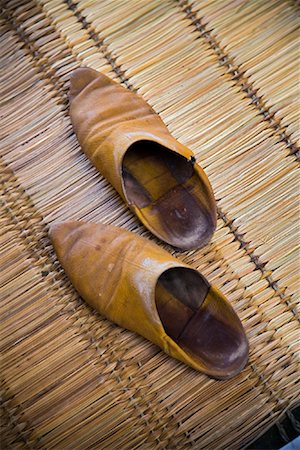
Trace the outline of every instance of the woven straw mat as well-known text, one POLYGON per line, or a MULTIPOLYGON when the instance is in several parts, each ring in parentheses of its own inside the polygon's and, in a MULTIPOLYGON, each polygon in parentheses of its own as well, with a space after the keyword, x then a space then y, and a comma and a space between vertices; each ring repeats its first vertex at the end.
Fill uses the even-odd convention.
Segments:
POLYGON ((247 445, 300 400, 299 349, 299 203, 299 102, 298 81, 299 5, 296 1, 234 0, 1 0, 1 177, 2 191, 0 263, 1 269, 1 380, 3 449, 172 449, 237 449, 247 445), (96 170, 82 152, 72 129, 68 112, 69 75, 80 65, 99 70, 145 98, 160 115, 176 138, 192 149, 211 181, 218 204, 217 229, 211 243, 201 250, 175 254, 178 258, 199 270, 229 298, 244 324, 250 343, 250 360, 243 372, 229 381, 215 381, 170 358, 148 341, 109 322, 86 305, 73 288, 57 260, 48 236, 49 225, 57 221, 75 219, 114 224, 145 236, 174 254, 174 250, 153 238, 129 211, 114 190, 96 170))

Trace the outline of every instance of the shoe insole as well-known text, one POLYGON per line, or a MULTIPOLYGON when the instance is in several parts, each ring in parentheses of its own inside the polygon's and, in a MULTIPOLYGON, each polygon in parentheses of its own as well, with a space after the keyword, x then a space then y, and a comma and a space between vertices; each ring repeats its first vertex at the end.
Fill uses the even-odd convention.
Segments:
POLYGON ((208 295, 210 287, 204 278, 195 271, 183 268, 175 268, 164 272, 159 279, 156 288, 156 302, 157 310, 166 334, 170 337, 185 351, 211 369, 224 372, 224 376, 232 371, 239 369, 245 358, 245 346, 244 333, 237 317, 231 308, 224 303, 212 300, 208 295))
POLYGON ((143 216, 152 227, 159 228, 160 233, 165 240, 173 245, 181 247, 197 240, 206 241, 210 235, 213 225, 207 203, 206 192, 199 177, 195 172, 190 161, 158 144, 150 141, 139 141, 131 146, 125 155, 123 162, 123 178, 126 195, 129 202, 139 208, 143 216))
POLYGON ((154 203, 177 186, 186 182, 193 174, 193 169, 186 159, 167 150, 163 151, 161 147, 154 142, 144 141, 140 141, 131 147, 125 155, 123 165, 124 182, 126 186, 129 177, 130 187, 127 186, 128 194, 137 207, 142 208, 154 203), (142 189, 146 195, 143 197, 130 190, 133 184, 142 189))

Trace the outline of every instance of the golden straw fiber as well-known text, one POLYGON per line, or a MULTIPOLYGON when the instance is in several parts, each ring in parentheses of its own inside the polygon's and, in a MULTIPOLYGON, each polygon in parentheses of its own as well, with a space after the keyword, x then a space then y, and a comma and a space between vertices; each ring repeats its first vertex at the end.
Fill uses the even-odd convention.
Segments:
POLYGON ((278 419, 283 412, 300 402, 299 259, 299 90, 297 61, 298 7, 294 1, 262 1, 118 0, 1 0, 0 88, 1 214, 0 218, 1 376, 1 425, 2 447, 9 449, 233 449, 243 448, 278 419), (250 342, 250 360, 243 372, 229 381, 215 381, 170 358, 148 341, 107 321, 83 302, 70 283, 56 257, 48 235, 49 226, 56 221, 82 220, 116 225, 146 237, 199 271, 227 297, 242 321, 250 342), (162 118, 175 138, 191 149, 208 176, 215 193, 218 209, 217 229, 210 243, 200 250, 179 253, 152 236, 129 211, 114 190, 96 170, 83 153, 73 132, 68 111, 69 78, 74 69, 85 66, 98 70, 144 98, 162 118))

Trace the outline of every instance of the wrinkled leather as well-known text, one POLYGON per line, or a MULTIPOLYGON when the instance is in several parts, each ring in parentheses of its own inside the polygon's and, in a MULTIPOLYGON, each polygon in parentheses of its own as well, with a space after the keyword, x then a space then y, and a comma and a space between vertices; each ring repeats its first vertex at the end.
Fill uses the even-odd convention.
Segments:
POLYGON ((134 143, 145 140, 153 141, 182 156, 192 162, 193 152, 173 138, 161 119, 143 99, 99 72, 88 68, 80 68, 75 70, 71 77, 70 100, 70 115, 75 133, 83 150, 95 166, 101 173, 113 186, 145 226, 156 236, 172 245, 184 249, 200 247, 209 241, 216 225, 216 205, 210 184, 204 172, 198 164, 194 163, 194 170, 198 177, 202 192, 200 200, 202 206, 210 221, 209 230, 203 241, 195 240, 192 245, 182 243, 182 248, 179 243, 180 239, 176 241, 176 246, 166 231, 163 231, 157 218, 153 213, 151 220, 143 214, 143 210, 135 205, 127 198, 122 177, 122 162, 127 149, 134 143))
MULTIPOLYGON (((242 347, 239 366, 233 368, 229 365, 221 369, 212 367, 187 352, 166 334, 157 311, 155 299, 155 291, 158 279, 167 269, 178 267, 184 267, 194 270, 179 261, 155 244, 135 234, 110 225, 96 224, 75 221, 55 224, 50 231, 50 235, 59 260, 74 286, 81 296, 93 307, 107 318, 124 328, 138 333, 162 348, 169 355, 187 364, 195 369, 217 378, 228 378, 240 371, 246 363, 248 352, 248 344, 240 321, 225 297, 214 287, 210 286, 204 304, 204 313, 212 302, 216 305, 220 317, 228 317, 228 323, 236 332, 241 334, 242 347)), ((215 305, 209 313, 214 314, 215 305)), ((209 335, 207 341, 209 346, 209 335)))

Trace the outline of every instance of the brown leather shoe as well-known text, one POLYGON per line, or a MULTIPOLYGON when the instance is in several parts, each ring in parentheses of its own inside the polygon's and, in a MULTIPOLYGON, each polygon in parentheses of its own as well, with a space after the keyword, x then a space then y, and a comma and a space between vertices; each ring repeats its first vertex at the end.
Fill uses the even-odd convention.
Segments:
POLYGON ((232 377, 243 369, 248 359, 248 342, 241 322, 226 298, 197 271, 182 263, 155 244, 135 234, 113 226, 72 221, 52 226, 50 233, 57 256, 74 286, 82 297, 92 306, 107 318, 125 328, 138 333, 159 346, 169 355, 210 376, 221 379, 232 377))
POLYGON ((182 250, 201 247, 209 241, 215 229, 216 223, 216 205, 210 184, 203 170, 196 164, 193 152, 173 138, 160 118, 143 99, 95 70, 87 68, 80 68, 75 70, 71 77, 70 100, 70 114, 73 126, 81 147, 96 167, 114 187, 145 226, 155 235, 164 241, 182 250))

